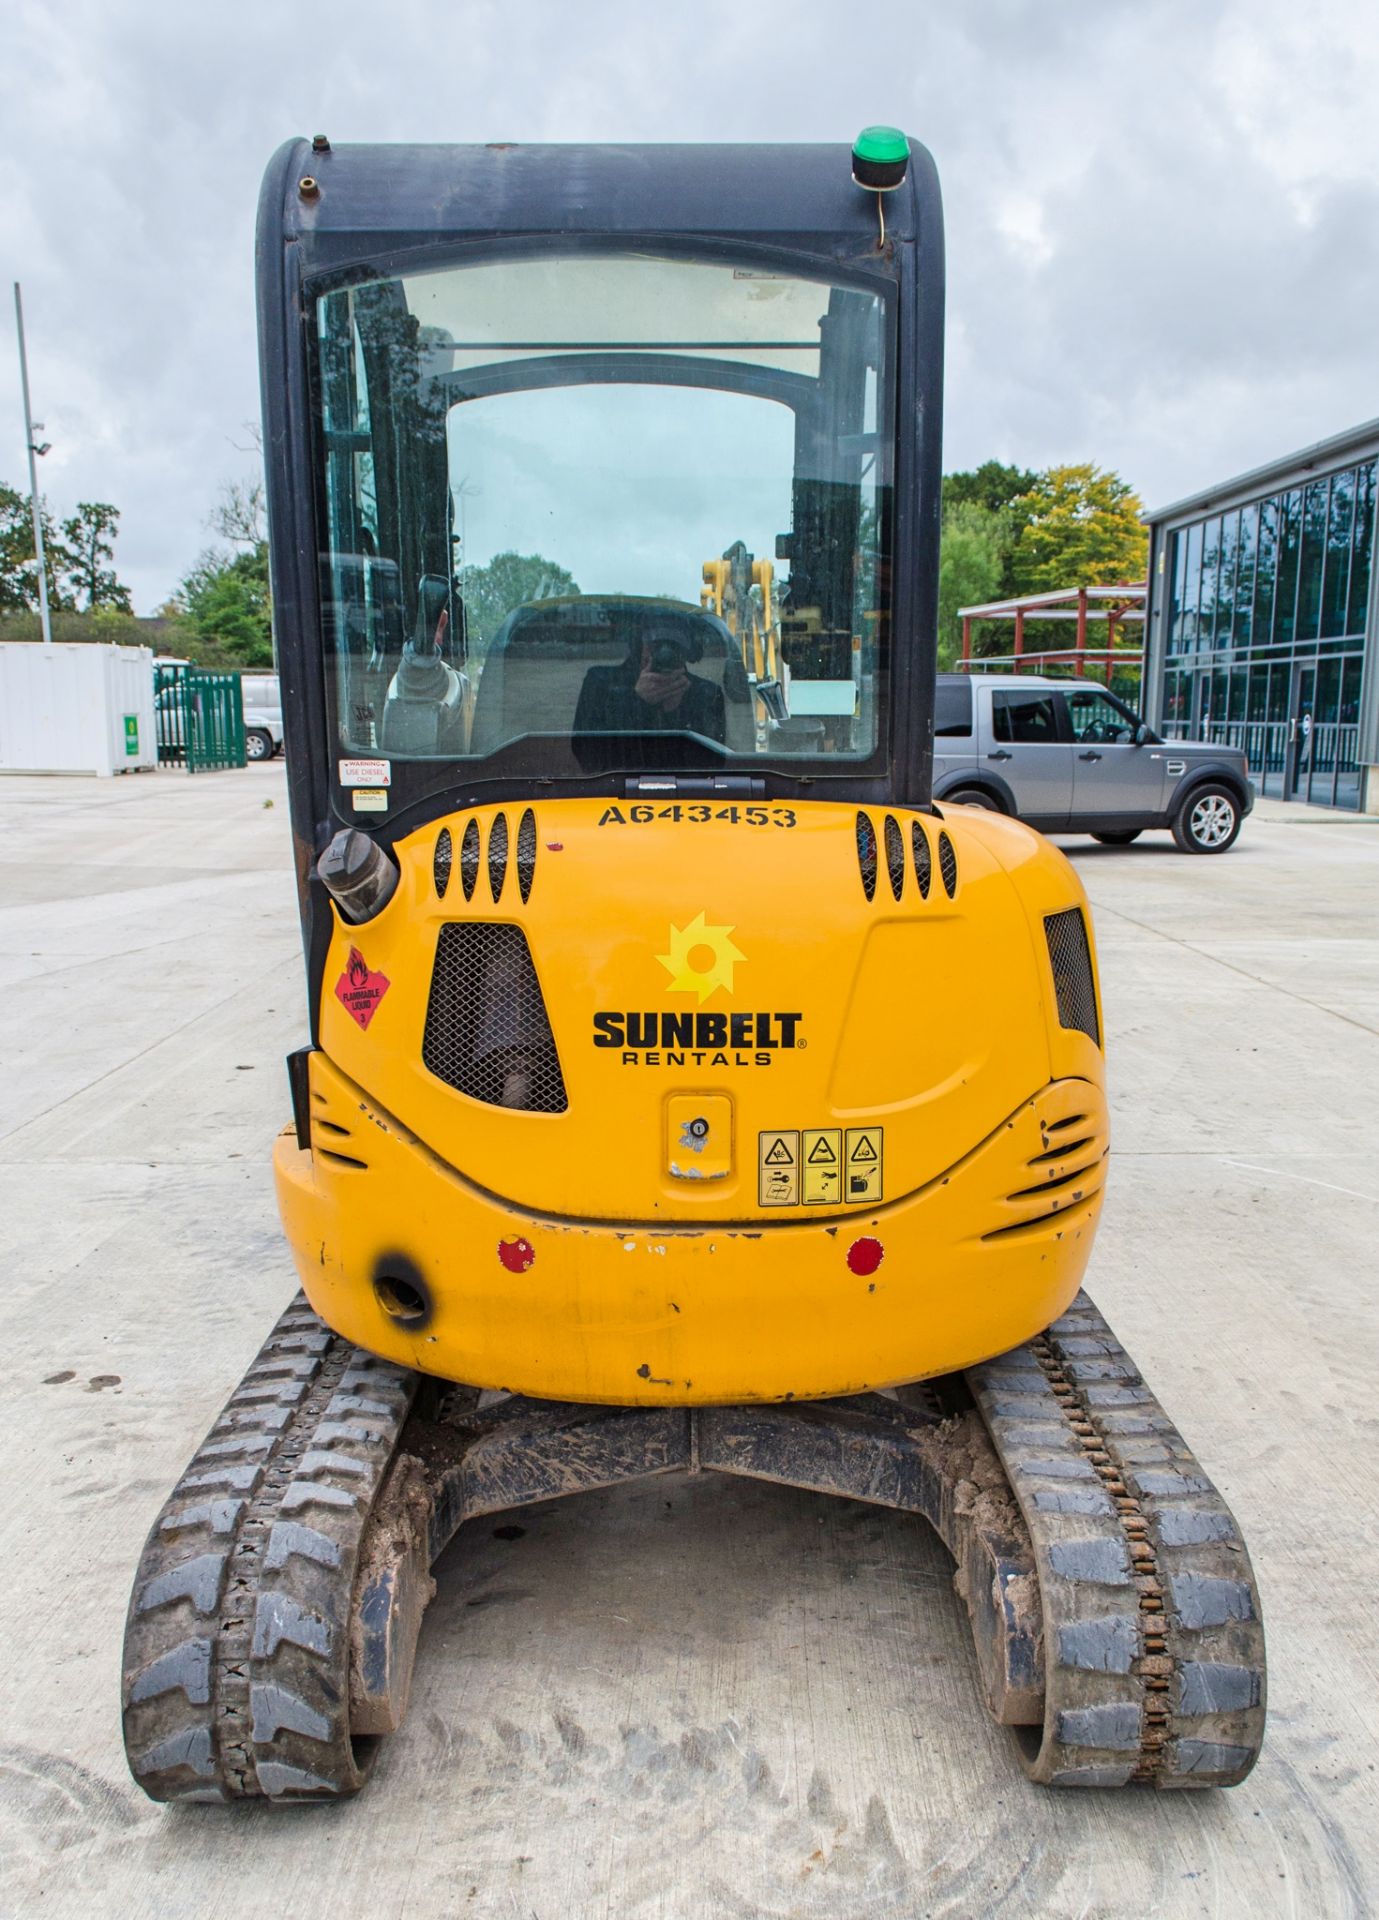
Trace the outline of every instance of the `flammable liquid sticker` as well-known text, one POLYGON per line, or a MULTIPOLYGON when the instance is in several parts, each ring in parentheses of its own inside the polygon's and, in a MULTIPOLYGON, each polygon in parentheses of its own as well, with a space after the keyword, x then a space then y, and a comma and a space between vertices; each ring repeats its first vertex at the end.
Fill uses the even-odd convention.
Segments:
POLYGON ((367 1029, 390 984, 388 977, 369 968, 367 961, 357 948, 351 947, 346 968, 335 984, 335 994, 350 1015, 363 1030, 367 1029))

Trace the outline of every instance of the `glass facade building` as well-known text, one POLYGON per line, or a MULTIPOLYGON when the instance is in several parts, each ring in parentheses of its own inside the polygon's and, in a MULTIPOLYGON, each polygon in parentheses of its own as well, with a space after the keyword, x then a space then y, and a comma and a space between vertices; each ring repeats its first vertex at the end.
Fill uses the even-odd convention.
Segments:
POLYGON ((1267 795, 1350 809, 1379 805, 1375 702, 1379 652, 1375 558, 1379 421, 1148 516, 1151 529, 1145 715, 1169 738, 1204 739, 1244 749, 1258 789, 1267 795))

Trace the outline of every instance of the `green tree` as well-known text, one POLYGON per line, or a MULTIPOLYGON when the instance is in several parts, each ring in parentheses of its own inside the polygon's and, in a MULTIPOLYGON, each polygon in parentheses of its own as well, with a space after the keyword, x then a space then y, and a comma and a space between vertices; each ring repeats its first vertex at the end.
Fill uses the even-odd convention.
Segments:
POLYGON ((970 471, 960 471, 945 475, 943 481, 943 502, 945 507, 974 504, 994 514, 1009 510, 1034 487, 1039 477, 1037 472, 1003 464, 993 459, 970 471))
POLYGON ((1142 502, 1121 476, 1089 464, 1051 466, 1013 506, 1022 521, 1009 557, 1013 592, 1021 595, 1083 585, 1110 585, 1143 580, 1147 561, 1147 533, 1141 522, 1142 502))
MULTIPOLYGON (((38 578, 30 497, 0 483, 0 611, 33 610, 39 606, 38 578)), ((46 502, 40 501, 50 609, 57 612, 71 607, 71 598, 62 592, 61 579, 72 559, 53 528, 46 502)))
POLYGON ((169 606, 178 608, 196 637, 244 667, 271 667, 274 659, 267 542, 233 555, 220 548, 205 551, 180 585, 169 606))
POLYGON ((529 602, 578 594, 579 588, 569 571, 539 555, 522 555, 508 551, 497 554, 486 566, 464 568, 460 580, 470 644, 487 645, 510 611, 529 602))
POLYGON ((951 667, 961 652, 961 624, 957 609, 1001 597, 1000 589, 1010 538, 1006 515, 975 500, 949 502, 945 496, 939 564, 938 619, 939 666, 943 669, 951 667))
POLYGON ((113 571, 114 541, 118 534, 119 510, 107 502, 79 502, 74 515, 63 522, 62 530, 67 546, 66 579, 75 595, 84 595, 86 611, 107 610, 128 615, 134 613, 130 593, 113 571))
POLYGON ((980 508, 994 517, 993 531, 997 532, 1001 543, 1002 563, 998 577, 985 599, 1009 598, 1015 591, 1011 576, 1011 554, 1024 521, 1020 503, 1039 480, 1038 473, 992 459, 969 471, 959 471, 945 475, 943 483, 943 505, 945 516, 954 509, 969 507, 980 508))

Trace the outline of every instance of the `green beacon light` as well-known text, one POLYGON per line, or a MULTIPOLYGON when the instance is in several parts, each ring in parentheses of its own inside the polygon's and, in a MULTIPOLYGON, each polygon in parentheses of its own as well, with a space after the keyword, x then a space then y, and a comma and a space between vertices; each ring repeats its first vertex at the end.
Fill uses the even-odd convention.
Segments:
POLYGON ((854 142, 852 150, 852 173, 856 185, 882 194, 896 189, 904 182, 910 156, 909 142, 904 133, 894 127, 872 126, 863 130, 854 142))

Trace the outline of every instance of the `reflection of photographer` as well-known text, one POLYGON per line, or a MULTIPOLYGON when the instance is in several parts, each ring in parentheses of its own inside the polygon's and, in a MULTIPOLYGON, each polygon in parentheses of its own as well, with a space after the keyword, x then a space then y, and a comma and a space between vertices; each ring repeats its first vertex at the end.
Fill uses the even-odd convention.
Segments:
POLYGON ((582 685, 574 722, 574 733, 641 733, 664 730, 695 733, 723 743, 726 735, 724 696, 721 688, 689 672, 689 665, 703 657, 703 641, 676 624, 666 623, 644 628, 621 664, 591 668, 582 685))

